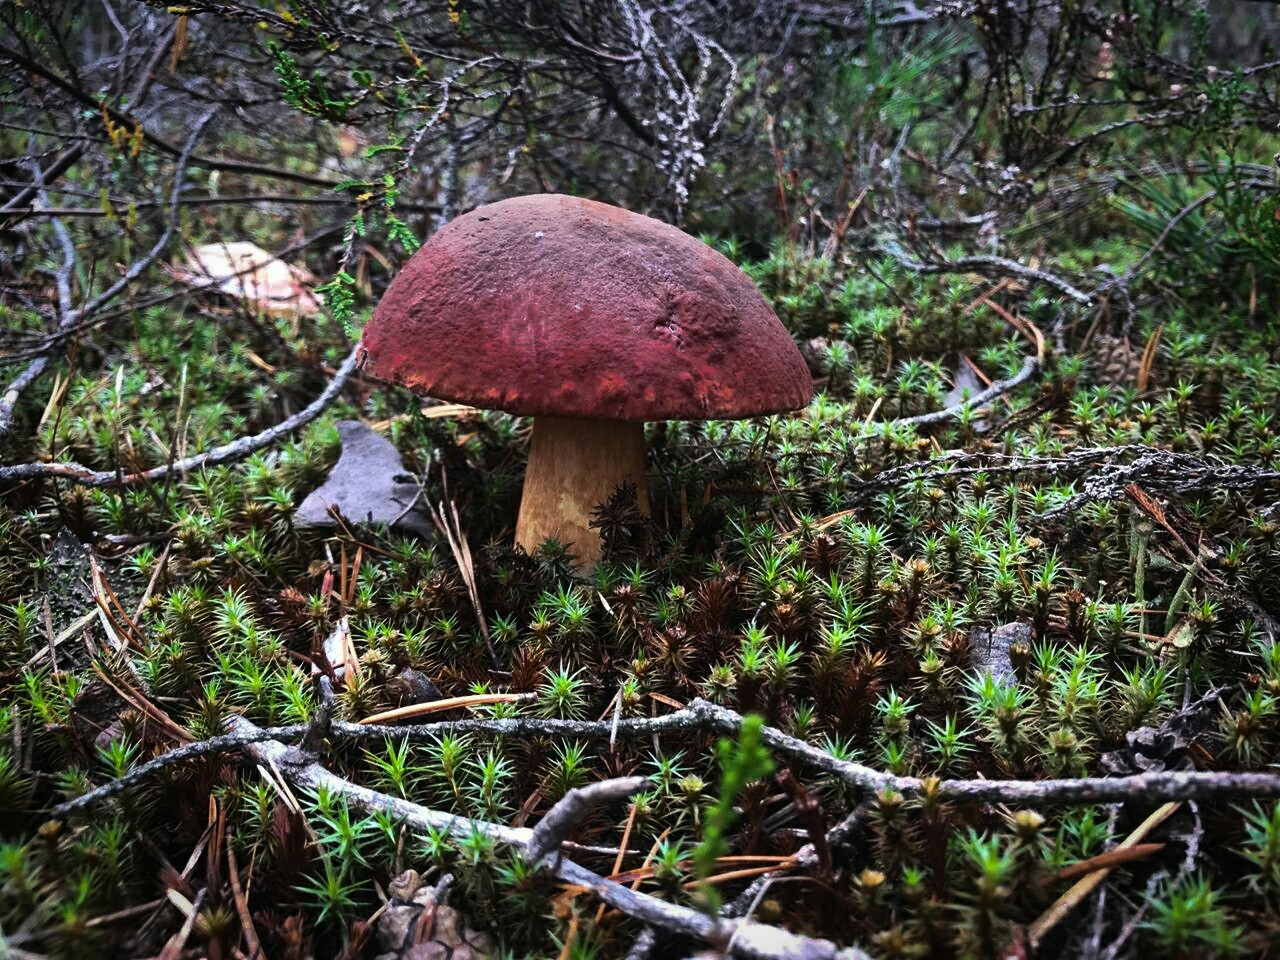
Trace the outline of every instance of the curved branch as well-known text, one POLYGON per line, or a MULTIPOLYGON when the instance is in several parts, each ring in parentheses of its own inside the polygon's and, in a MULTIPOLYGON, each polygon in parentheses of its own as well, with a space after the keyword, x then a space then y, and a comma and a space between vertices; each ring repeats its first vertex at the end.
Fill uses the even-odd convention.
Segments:
MULTIPOLYGON (((728 919, 662 900, 606 878, 562 856, 547 867, 550 872, 564 882, 585 888, 604 902, 636 920, 684 936, 697 938, 729 950, 731 955, 756 960, 866 960, 867 955, 853 947, 840 950, 829 941, 800 936, 756 922, 728 919)), ((389 814, 411 828, 445 830, 462 838, 477 831, 504 845, 516 847, 527 854, 535 831, 448 814, 371 790, 335 775, 297 751, 269 739, 258 740, 259 728, 241 718, 232 718, 232 731, 254 738, 246 747, 257 761, 274 765, 293 784, 312 791, 322 788, 341 796, 356 810, 389 814)))
POLYGON ((1039 367, 1039 362, 1035 356, 1027 356, 1024 360, 1021 369, 1012 377, 992 382, 985 390, 966 400, 941 410, 886 422, 885 426, 899 427, 904 426, 920 426, 938 422, 959 416, 967 410, 978 407, 1016 388, 1029 379, 1039 367))
POLYGON ((291 726, 246 729, 196 742, 171 750, 135 767, 122 776, 54 807, 49 813, 50 818, 60 820, 118 794, 162 770, 199 757, 239 751, 251 743, 266 741, 289 742, 300 740, 310 728, 306 723, 291 726))
POLYGON ((120 486, 129 487, 239 460, 272 444, 315 419, 338 397, 356 369, 356 350, 352 349, 321 394, 306 407, 277 424, 255 435, 245 437, 174 462, 136 473, 120 475, 113 471, 95 471, 78 463, 32 463, 0 468, 0 483, 55 477, 94 487, 120 486))
POLYGON ((922 274, 946 274, 971 272, 991 276, 1011 275, 1029 282, 1039 282, 1058 290, 1077 303, 1086 306, 1094 304, 1094 297, 1078 288, 1063 278, 1042 269, 1030 267, 1008 258, 988 255, 973 255, 960 257, 953 260, 925 261, 916 260, 903 252, 897 243, 881 244, 875 248, 876 252, 887 255, 905 269, 922 274))

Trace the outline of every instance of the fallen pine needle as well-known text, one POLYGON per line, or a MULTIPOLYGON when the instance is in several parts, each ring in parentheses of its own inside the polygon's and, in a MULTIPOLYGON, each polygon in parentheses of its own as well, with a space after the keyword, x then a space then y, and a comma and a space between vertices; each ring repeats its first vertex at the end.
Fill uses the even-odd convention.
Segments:
POLYGON ((1101 869, 1110 869, 1126 863, 1144 859, 1164 849, 1165 843, 1145 843, 1126 848, 1119 847, 1060 869, 1053 878, 1057 881, 1074 880, 1079 877, 1101 869))
MULTIPOLYGON (((1113 867, 1105 866, 1086 874, 1052 904, 1027 930, 1028 941, 1033 949, 1037 948, 1047 933, 1063 919, 1071 910, 1082 902, 1108 875, 1113 867)), ((1180 808, 1182 802, 1169 802, 1162 805, 1117 846, 1114 850, 1128 850, 1135 847, 1158 826, 1180 808)))
POLYGON ((361 725, 381 724, 455 709, 499 703, 517 702, 523 699, 522 694, 482 694, 448 698, 431 702, 415 704, 386 711, 370 716, 358 721, 361 725))

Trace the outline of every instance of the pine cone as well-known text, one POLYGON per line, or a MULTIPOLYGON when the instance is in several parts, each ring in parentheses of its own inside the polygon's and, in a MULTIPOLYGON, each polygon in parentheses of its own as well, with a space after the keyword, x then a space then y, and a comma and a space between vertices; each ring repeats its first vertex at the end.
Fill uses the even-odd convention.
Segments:
POLYGON ((378 946, 386 952, 379 954, 376 960, 484 960, 495 955, 497 949, 488 934, 469 929, 459 912, 445 904, 436 902, 434 888, 424 885, 416 871, 410 870, 397 877, 388 887, 392 899, 377 922, 378 946), (424 911, 433 910, 433 915, 422 924, 424 911))
POLYGON ((1169 770, 1187 770, 1195 768, 1188 752, 1189 747, 1203 737, 1211 727, 1222 688, 1217 688, 1170 715, 1159 727, 1144 726, 1126 733, 1126 746, 1103 754, 1100 759, 1101 768, 1114 777, 1169 770))
POLYGON ((1094 336, 1090 345, 1090 374, 1094 383, 1120 386, 1136 382, 1141 360, 1140 352, 1134 348, 1127 337, 1121 337, 1105 332, 1099 332, 1094 336))

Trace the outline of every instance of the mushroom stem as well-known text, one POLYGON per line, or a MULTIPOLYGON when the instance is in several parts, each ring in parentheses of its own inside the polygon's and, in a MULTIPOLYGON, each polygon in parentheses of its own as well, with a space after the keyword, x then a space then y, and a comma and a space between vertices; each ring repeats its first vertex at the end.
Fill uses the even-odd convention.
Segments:
POLYGON ((597 531, 590 528, 593 511, 629 478, 636 484, 640 509, 649 510, 645 479, 645 443, 643 422, 632 422, 539 417, 535 420, 516 533, 516 543, 531 553, 550 536, 568 545, 584 573, 593 570, 601 555, 601 544, 597 531))

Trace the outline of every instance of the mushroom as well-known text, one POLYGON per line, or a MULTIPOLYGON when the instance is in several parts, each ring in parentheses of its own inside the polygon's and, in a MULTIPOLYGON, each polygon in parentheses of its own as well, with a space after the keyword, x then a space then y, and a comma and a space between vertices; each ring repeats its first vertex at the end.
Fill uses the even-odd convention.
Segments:
POLYGON ((569 546, 581 566, 592 569, 600 557, 601 541, 590 525, 593 511, 629 480, 636 485, 640 507, 646 510, 644 421, 744 418, 802 407, 812 396, 812 380, 798 348, 750 279, 725 257, 671 225, 606 204, 570 196, 543 194, 512 198, 479 208, 443 226, 409 261, 386 290, 363 334, 359 363, 368 373, 427 396, 534 417, 532 440, 516 532, 516 542, 530 553, 550 536, 569 546))

